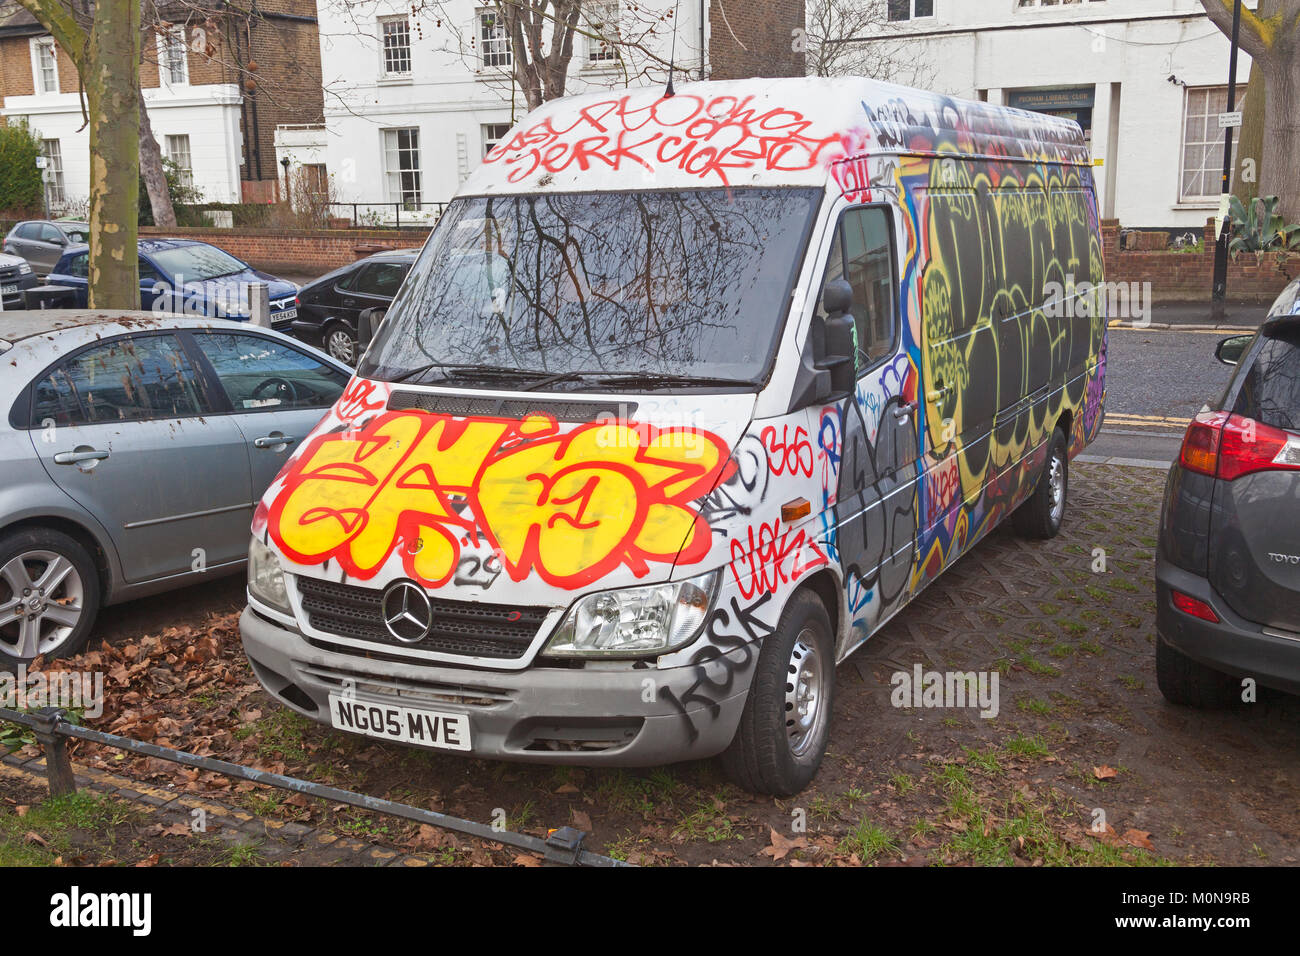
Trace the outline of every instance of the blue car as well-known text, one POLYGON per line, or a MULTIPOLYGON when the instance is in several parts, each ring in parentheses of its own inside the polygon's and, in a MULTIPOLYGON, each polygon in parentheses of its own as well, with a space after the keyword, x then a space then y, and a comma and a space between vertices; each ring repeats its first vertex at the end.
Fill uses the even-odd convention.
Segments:
MULTIPOLYGON (((260 281, 268 285, 272 328, 286 331, 298 316, 297 285, 254 269, 246 263, 209 244, 189 239, 142 239, 138 242, 141 308, 149 311, 245 321, 250 317, 248 285, 260 281)), ((71 287, 77 290, 76 308, 88 307, 88 246, 80 244, 67 248, 46 280, 48 284, 71 287)))

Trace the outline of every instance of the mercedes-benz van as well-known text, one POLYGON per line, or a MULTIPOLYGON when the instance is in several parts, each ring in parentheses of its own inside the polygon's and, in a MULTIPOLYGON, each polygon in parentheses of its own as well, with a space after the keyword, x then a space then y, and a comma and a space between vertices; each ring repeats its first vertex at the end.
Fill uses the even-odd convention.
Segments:
POLYGON ((1103 415, 1106 338, 1097 287, 1104 271, 1091 159, 1076 123, 862 80, 800 78, 707 83, 561 98, 526 116, 471 175, 437 224, 341 398, 272 483, 255 516, 242 641, 259 681, 283 704, 342 731, 479 756, 586 765, 653 765, 720 754, 737 782, 760 793, 794 794, 813 777, 826 749, 836 666, 1005 517, 1031 536, 1052 537, 1064 519, 1069 461, 1097 434, 1103 415))

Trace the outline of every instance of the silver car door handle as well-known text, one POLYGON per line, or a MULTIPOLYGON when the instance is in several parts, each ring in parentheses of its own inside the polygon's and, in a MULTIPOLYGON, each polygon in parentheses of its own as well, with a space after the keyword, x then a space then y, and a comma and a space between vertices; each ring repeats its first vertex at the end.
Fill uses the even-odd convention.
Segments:
POLYGON ((894 407, 894 413, 897 418, 902 419, 906 418, 916 411, 917 405, 914 401, 910 403, 900 403, 894 407))
POLYGON ((297 439, 290 436, 278 436, 273 435, 260 437, 254 440, 255 447, 262 448, 267 448, 285 444, 293 443, 297 439))
POLYGON ((87 461, 107 459, 110 455, 109 451, 91 449, 56 453, 53 459, 56 464, 65 465, 76 464, 87 461))

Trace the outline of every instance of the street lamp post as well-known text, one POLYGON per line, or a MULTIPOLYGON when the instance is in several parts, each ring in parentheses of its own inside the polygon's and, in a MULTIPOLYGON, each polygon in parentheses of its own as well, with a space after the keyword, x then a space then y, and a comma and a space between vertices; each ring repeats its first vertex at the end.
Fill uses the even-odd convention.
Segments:
MULTIPOLYGON (((1228 211, 1224 209, 1217 236, 1212 294, 1212 315, 1216 322, 1223 320, 1225 309, 1230 235, 1228 211)), ((1235 0, 1231 45, 1227 112, 1232 113, 1236 108, 1236 92, 1242 0, 1235 0)), ((1234 127, 1228 125, 1225 129, 1225 145, 1221 195, 1225 197, 1230 193, 1233 171, 1234 127)))
POLYGON ((291 202, 290 180, 289 175, 290 161, 289 157, 285 156, 279 161, 284 171, 284 201, 291 202))

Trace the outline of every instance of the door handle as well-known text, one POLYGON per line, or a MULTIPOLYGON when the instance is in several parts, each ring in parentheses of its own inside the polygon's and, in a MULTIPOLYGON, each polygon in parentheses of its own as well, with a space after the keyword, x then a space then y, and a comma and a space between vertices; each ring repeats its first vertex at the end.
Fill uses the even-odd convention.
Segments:
POLYGON ((894 407, 894 413, 896 418, 903 419, 910 417, 916 411, 917 405, 914 401, 909 403, 900 403, 894 407))
POLYGON ((276 446, 289 444, 295 442, 296 438, 288 436, 272 434, 267 436, 259 437, 254 440, 255 447, 260 448, 271 448, 276 446))
POLYGON ((936 403, 951 391, 951 387, 941 384, 936 388, 927 392, 926 397, 928 402, 932 403, 936 403))
POLYGON ((80 448, 76 450, 56 453, 53 459, 56 464, 65 465, 78 464, 84 462, 102 460, 109 458, 111 452, 104 450, 100 450, 85 448, 80 448))

